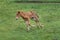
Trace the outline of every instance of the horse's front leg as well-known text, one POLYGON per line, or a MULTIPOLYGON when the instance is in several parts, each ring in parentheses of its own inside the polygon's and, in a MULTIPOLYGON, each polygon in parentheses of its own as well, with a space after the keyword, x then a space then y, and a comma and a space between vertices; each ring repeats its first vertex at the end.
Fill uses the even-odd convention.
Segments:
POLYGON ((30 23, 30 21, 29 20, 25 20, 26 25, 27 27, 27 31, 29 31, 31 26, 30 23))

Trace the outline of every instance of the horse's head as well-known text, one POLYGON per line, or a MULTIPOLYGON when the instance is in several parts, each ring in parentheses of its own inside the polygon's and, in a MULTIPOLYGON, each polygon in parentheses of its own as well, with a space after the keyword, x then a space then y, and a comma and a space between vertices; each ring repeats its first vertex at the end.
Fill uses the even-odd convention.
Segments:
POLYGON ((20 11, 18 11, 16 15, 16 21, 18 19, 20 15, 20 11))

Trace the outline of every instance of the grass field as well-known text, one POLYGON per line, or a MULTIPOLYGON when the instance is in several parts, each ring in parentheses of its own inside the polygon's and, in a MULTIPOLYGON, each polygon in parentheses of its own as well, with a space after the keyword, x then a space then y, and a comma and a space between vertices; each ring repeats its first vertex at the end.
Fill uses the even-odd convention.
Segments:
MULTIPOLYGON (((17 3, 11 2, 7 0, 0 0, 0 40, 60 40, 60 3, 34 3, 36 4, 32 3, 28 3, 30 4, 24 3, 26 4, 21 3, 17 3), (15 19, 16 13, 18 10, 28 11, 32 9, 34 9, 37 13, 40 17, 41 15, 40 22, 43 23, 45 25, 43 29, 36 28, 32 28, 29 32, 26 32, 26 26, 22 18, 18 18, 20 19, 18 20, 15 19)), ((34 23, 31 19, 31 24, 35 24, 34 23)))

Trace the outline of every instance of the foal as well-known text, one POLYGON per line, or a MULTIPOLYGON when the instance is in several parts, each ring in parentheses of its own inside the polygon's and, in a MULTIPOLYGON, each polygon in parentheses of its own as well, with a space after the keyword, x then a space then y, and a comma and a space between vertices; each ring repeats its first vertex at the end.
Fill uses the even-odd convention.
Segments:
POLYGON ((30 19, 33 19, 36 23, 39 28, 42 27, 40 23, 39 22, 39 16, 32 11, 27 12, 19 11, 18 11, 16 15, 16 20, 20 17, 22 17, 25 22, 27 26, 27 31, 29 31, 31 26, 30 23, 30 19))

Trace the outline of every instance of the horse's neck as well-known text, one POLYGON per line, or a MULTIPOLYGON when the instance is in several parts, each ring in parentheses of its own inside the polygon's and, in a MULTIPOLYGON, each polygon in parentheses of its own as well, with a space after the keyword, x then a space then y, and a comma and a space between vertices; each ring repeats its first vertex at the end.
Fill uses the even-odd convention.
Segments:
POLYGON ((21 18, 23 16, 25 16, 25 13, 20 13, 21 18))

